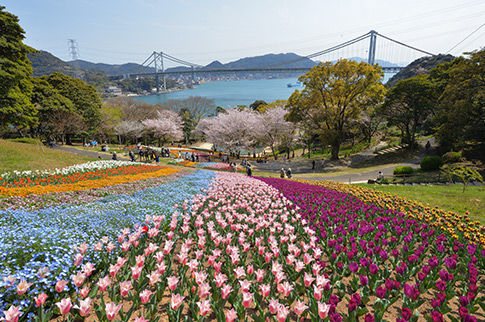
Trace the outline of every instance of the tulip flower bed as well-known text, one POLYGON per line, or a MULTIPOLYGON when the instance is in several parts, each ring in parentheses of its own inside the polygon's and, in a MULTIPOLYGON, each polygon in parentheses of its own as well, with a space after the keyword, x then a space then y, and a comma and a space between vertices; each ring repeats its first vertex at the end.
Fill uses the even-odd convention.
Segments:
POLYGON ((133 174, 156 171, 160 169, 141 163, 136 163, 124 161, 109 161, 95 161, 63 168, 50 170, 25 171, 21 172, 17 171, 7 172, 0 175, 0 186, 9 188, 14 187, 71 183, 84 180, 104 178, 110 176, 133 174))
POLYGON ((213 169, 218 170, 224 170, 228 171, 231 170, 229 164, 214 162, 206 162, 202 163, 198 163, 196 166, 196 167, 201 168, 213 169))
POLYGON ((338 296, 336 303, 336 313, 331 313, 330 320, 355 321, 357 316, 364 315, 366 321, 378 321, 382 319, 403 321, 432 320, 471 321, 484 320, 485 300, 484 286, 485 266, 485 252, 483 246, 472 242, 466 235, 470 230, 465 219, 461 218, 441 221, 435 215, 420 211, 401 200, 362 189, 357 193, 361 199, 349 194, 325 188, 326 184, 341 191, 355 192, 355 188, 331 183, 319 182, 312 185, 299 182, 276 179, 259 178, 280 191, 287 198, 295 203, 304 219, 308 220, 323 250, 322 261, 328 264, 324 270, 334 288, 333 294, 338 296), (449 231, 449 222, 455 222, 464 230, 449 231), (380 197, 387 198, 387 202, 379 202, 380 197))
MULTIPOLYGON (((18 209, 38 210, 48 207, 58 206, 66 204, 82 204, 96 201, 111 195, 116 195, 121 194, 130 195, 142 190, 155 187, 167 182, 177 179, 181 176, 188 175, 190 171, 178 171, 171 174, 133 181, 116 184, 112 181, 109 182, 114 185, 101 186, 97 186, 98 180, 88 182, 93 185, 91 189, 60 192, 56 192, 45 194, 31 194, 24 196, 16 196, 0 198, 0 210, 4 210, 9 209, 13 210, 18 209)), ((134 175, 132 179, 136 178, 134 175)))
MULTIPOLYGON (((36 305, 40 306, 39 316, 30 318, 41 320, 53 312, 71 320, 84 317, 101 321, 113 320, 132 321, 180 321, 184 316, 188 319, 230 321, 249 319, 263 322, 268 318, 280 321, 294 320, 301 316, 316 322, 325 318, 338 299, 331 293, 332 287, 322 270, 326 265, 319 260, 323 250, 316 244, 317 238, 292 204, 275 189, 255 179, 237 174, 219 173, 204 193, 194 196, 190 203, 186 202, 172 215, 167 230, 163 229, 164 214, 149 214, 145 222, 147 226, 124 230, 118 237, 114 249, 121 248, 126 254, 115 259, 109 267, 99 265, 107 256, 104 246, 96 262, 83 253, 84 249, 91 249, 94 244, 80 245, 75 264, 83 268, 70 276, 60 276, 56 289, 36 296, 36 305), (64 282, 76 284, 75 294, 68 294, 64 282), (51 307, 45 312, 44 307, 51 307)), ((5 314, 14 317, 18 314, 18 306, 11 306, 5 314)), ((17 285, 17 289, 26 289, 28 285, 17 285)))
MULTIPOLYGON (((36 210, 10 209, 0 211, 0 294, 0 311, 12 304, 24 308, 32 303, 33 296, 44 292, 51 297, 57 280, 67 279, 78 269, 77 265, 80 258, 95 263, 98 270, 102 270, 122 251, 116 246, 120 244, 115 238, 124 227, 132 227, 143 222, 146 215, 164 215, 170 219, 173 205, 189 199, 203 187, 207 187, 214 174, 208 171, 197 171, 189 175, 183 176, 174 181, 139 191, 130 195, 111 195, 95 202, 74 205, 68 204, 36 210), (25 280, 32 285, 25 294, 18 296, 14 287, 10 287, 16 281, 25 280), (82 255, 75 257, 77 246, 82 255)), ((77 288, 70 283, 65 288, 66 292, 77 288)))

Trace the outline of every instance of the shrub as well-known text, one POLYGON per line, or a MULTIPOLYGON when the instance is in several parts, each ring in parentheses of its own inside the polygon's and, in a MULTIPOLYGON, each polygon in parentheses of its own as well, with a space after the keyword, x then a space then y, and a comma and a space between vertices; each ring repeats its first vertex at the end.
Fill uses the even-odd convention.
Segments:
POLYGON ((9 139, 9 141, 14 142, 20 143, 33 144, 42 144, 40 140, 39 139, 29 138, 18 138, 14 139, 9 139))
POLYGON ((438 170, 444 164, 443 159, 439 156, 426 156, 421 160, 420 165, 421 169, 425 171, 429 171, 438 170))
POLYGON ((442 157, 444 163, 446 164, 451 163, 455 163, 460 161, 462 157, 461 153, 457 152, 450 151, 450 152, 445 153, 442 157))
POLYGON ((399 166, 395 168, 394 167, 393 174, 396 175, 410 174, 414 173, 414 169, 412 167, 408 166, 399 166))

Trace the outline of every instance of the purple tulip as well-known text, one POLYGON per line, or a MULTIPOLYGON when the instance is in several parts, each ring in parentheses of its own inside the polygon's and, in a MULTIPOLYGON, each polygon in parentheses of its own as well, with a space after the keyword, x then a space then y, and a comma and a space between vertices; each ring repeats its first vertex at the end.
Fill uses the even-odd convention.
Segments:
POLYGON ((379 269, 377 265, 373 263, 371 265, 370 263, 369 270, 370 274, 372 275, 376 275, 378 273, 379 269))
POLYGON ((419 297, 419 291, 417 287, 411 286, 406 283, 405 283, 403 287, 404 289, 404 294, 408 297, 414 301, 415 300, 419 297))
POLYGON ((409 321, 412 315, 412 313, 410 309, 405 307, 401 309, 401 316, 407 321, 409 321))
POLYGON ((349 268, 351 272, 355 273, 357 272, 359 268, 359 264, 356 262, 352 262, 350 263, 349 264, 349 268))
POLYGON ((360 275, 360 282, 361 286, 365 286, 368 285, 369 281, 368 282, 368 277, 364 275, 360 275))
POLYGON ((434 311, 431 312, 431 317, 433 322, 442 322, 444 321, 443 316, 440 312, 434 311))
POLYGON ((386 296, 386 292, 387 292, 386 288, 382 286, 381 286, 377 288, 376 289, 376 296, 382 299, 383 298, 386 296))

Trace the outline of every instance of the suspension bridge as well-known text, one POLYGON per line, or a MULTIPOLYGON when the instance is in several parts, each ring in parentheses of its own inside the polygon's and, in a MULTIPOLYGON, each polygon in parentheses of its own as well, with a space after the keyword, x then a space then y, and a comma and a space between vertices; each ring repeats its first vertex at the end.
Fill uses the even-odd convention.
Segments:
POLYGON ((372 30, 365 34, 342 43, 314 53, 294 59, 276 64, 247 68, 215 68, 192 63, 167 54, 163 52, 153 52, 140 67, 139 72, 123 76, 113 76, 112 79, 127 77, 156 77, 157 94, 161 84, 166 91, 166 76, 178 77, 183 76, 188 77, 194 80, 196 76, 228 74, 238 75, 242 73, 261 74, 303 74, 309 71, 312 67, 298 67, 299 63, 311 61, 335 61, 339 59, 355 59, 365 54, 367 62, 372 65, 379 63, 384 73, 397 73, 412 61, 423 56, 433 54, 385 36, 372 30), (179 65, 179 67, 165 69, 165 60, 179 65))

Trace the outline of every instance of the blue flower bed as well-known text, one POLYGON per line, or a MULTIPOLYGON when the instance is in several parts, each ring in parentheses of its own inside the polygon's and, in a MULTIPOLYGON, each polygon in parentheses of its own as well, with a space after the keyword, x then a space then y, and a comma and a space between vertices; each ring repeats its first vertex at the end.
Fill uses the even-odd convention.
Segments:
MULTIPOLYGON (((157 187, 143 190, 131 195, 112 195, 93 203, 57 206, 35 211, 28 211, 23 209, 0 211, 0 311, 6 310, 12 304, 26 307, 29 303, 25 300, 9 301, 9 297, 16 292, 16 285, 22 278, 33 284, 22 298, 29 299, 42 292, 51 293, 57 280, 64 279, 69 280, 75 269, 73 259, 77 252, 74 248, 86 242, 90 247, 82 263, 90 261, 96 264, 100 252, 93 252, 93 246, 104 236, 108 236, 113 243, 118 244, 116 238, 123 228, 143 223, 147 215, 166 215, 169 219, 174 211, 173 206, 191 199, 193 195, 200 193, 202 188, 207 188, 215 174, 210 171, 198 171, 157 187), (18 281, 9 289, 3 279, 13 275, 18 281), (48 267, 48 272, 44 278, 40 279, 37 272, 48 267)), ((115 259, 119 253, 113 252, 109 255, 115 259)))

